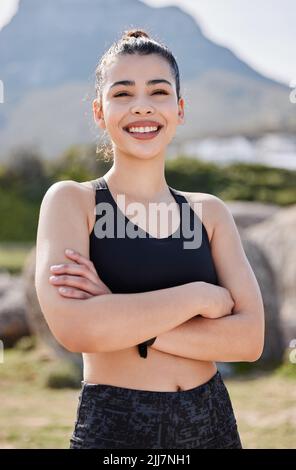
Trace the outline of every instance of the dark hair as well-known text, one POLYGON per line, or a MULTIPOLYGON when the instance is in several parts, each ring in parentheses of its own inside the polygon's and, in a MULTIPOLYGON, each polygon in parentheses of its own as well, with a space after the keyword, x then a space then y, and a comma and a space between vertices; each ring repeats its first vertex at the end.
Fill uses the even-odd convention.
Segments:
MULTIPOLYGON (((109 62, 117 56, 137 54, 142 55, 157 54, 165 59, 169 64, 176 83, 176 91, 178 102, 180 98, 180 75, 178 66, 174 56, 170 50, 166 46, 150 37, 147 32, 141 29, 132 29, 124 31, 121 38, 117 41, 104 53, 97 66, 95 72, 95 84, 96 96, 101 102, 102 96, 102 91, 105 77, 104 74, 106 68, 109 62)), ((110 149, 106 148, 105 156, 110 153, 110 149)), ((97 146, 97 154, 99 150, 97 146)))

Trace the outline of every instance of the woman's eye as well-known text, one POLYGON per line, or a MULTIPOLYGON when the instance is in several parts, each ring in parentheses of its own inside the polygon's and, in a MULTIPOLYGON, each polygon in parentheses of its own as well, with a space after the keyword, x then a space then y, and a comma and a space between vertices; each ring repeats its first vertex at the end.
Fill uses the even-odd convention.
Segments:
POLYGON ((166 91, 162 90, 159 90, 153 93, 154 94, 159 94, 157 93, 166 94, 167 96, 168 93, 166 91))
MULTIPOLYGON (((163 90, 159 90, 152 93, 153 94, 167 94, 165 95, 169 94, 165 91, 163 90)), ((126 93, 124 92, 122 92, 116 95, 114 95, 114 97, 118 97, 126 95, 126 96, 130 96, 126 93)))

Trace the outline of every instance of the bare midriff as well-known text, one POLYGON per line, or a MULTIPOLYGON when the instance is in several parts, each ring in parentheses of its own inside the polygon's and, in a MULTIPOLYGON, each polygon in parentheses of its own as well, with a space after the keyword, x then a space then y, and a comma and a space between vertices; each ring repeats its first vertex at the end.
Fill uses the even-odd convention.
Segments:
POLYGON ((165 353, 152 348, 148 346, 148 353, 146 358, 140 357, 136 347, 133 347, 118 351, 94 353, 83 353, 84 369, 84 380, 86 383, 99 384, 107 384, 120 387, 144 390, 157 391, 174 391, 191 389, 206 382, 212 378, 218 370, 215 362, 209 361, 200 361, 181 357, 165 353))

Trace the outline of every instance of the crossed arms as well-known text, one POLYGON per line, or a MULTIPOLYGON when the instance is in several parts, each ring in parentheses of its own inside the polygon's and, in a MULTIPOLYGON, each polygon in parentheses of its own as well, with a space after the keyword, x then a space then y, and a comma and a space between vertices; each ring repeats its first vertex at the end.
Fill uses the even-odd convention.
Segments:
POLYGON ((35 284, 40 305, 49 327, 57 339, 69 350, 83 352, 93 352, 119 350, 136 345, 152 337, 158 336, 151 348, 178 356, 200 360, 227 361, 255 361, 262 355, 264 339, 264 310, 261 294, 257 281, 244 252, 238 232, 232 216, 224 202, 210 194, 203 203, 207 213, 211 214, 213 230, 211 241, 211 250, 220 285, 229 290, 234 301, 234 307, 231 315, 215 319, 205 318, 202 315, 206 293, 204 283, 191 283, 172 288, 136 294, 109 294, 83 299, 63 297, 48 281, 51 264, 69 261, 64 256, 67 240, 71 240, 75 232, 75 241, 71 247, 87 260, 88 256, 89 230, 86 212, 86 206, 89 195, 86 188, 71 180, 54 184, 47 192, 42 202, 38 227, 35 284), (194 307, 192 299, 196 299, 194 307))

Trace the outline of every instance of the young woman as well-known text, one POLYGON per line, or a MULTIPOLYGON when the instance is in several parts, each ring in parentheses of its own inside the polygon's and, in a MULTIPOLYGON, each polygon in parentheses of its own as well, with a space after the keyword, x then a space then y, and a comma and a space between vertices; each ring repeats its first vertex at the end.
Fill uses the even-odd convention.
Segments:
POLYGON ((60 343, 70 351, 83 353, 84 372, 74 429, 70 441, 70 448, 167 448, 242 448, 231 400, 215 361, 256 361, 262 353, 264 332, 264 315, 263 304, 257 281, 245 255, 232 215, 223 201, 212 194, 182 192, 168 186, 165 179, 165 155, 167 146, 174 136, 177 125, 184 123, 184 100, 180 95, 179 69, 172 53, 163 45, 153 40, 142 30, 127 31, 103 56, 96 70, 96 99, 92 102, 95 121, 112 138, 113 166, 104 176, 88 182, 63 181, 53 184, 46 193, 41 205, 37 238, 36 289, 41 307, 51 331, 60 343), (171 208, 171 218, 161 214, 161 232, 151 207, 171 208), (139 208, 137 221, 131 217, 136 203, 139 208), (65 252, 66 247, 75 251, 71 254, 65 252))

